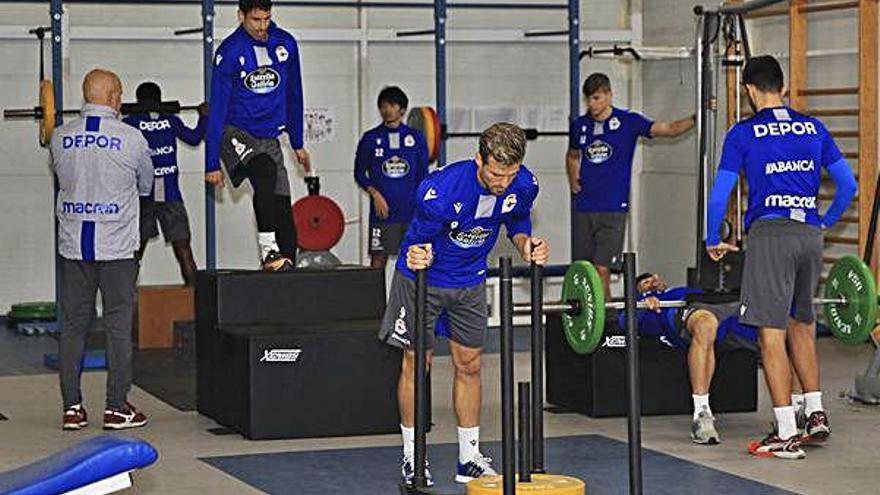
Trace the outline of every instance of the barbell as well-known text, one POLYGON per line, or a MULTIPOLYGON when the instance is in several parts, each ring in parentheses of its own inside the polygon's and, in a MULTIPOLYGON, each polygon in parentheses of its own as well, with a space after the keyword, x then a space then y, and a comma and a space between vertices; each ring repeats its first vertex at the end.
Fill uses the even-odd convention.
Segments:
MULTIPOLYGON (((79 109, 68 109, 56 110, 53 83, 45 79, 40 82, 39 95, 39 103, 36 107, 27 108, 5 109, 3 113, 3 119, 14 119, 25 118, 37 120, 39 124, 39 142, 41 146, 48 146, 55 127, 57 114, 65 115, 81 113, 79 109)), ((136 103, 123 103, 119 112, 124 115, 153 112, 165 114, 179 113, 183 111, 198 110, 199 105, 181 105, 179 101, 164 101, 154 105, 146 106, 136 103)))
MULTIPOLYGON (((877 313, 880 302, 872 272, 864 262, 855 256, 845 256, 833 265, 826 282, 823 297, 813 298, 813 304, 823 305, 827 323, 834 337, 845 344, 858 344, 864 342, 870 335, 877 321, 877 313)), ((594 265, 587 261, 576 261, 570 265, 563 280, 561 300, 541 305, 541 312, 547 314, 560 314, 566 339, 571 349, 580 354, 588 354, 594 352, 604 336, 606 309, 625 309, 625 302, 605 302, 603 281, 594 265)), ((685 308, 690 302, 686 300, 671 300, 659 302, 659 308, 685 308)), ((515 304, 512 312, 519 315, 531 314, 531 304, 515 304)), ((641 300, 636 307, 641 309, 648 308, 648 304, 641 300)))
MULTIPOLYGON (((432 106, 412 107, 408 114, 406 123, 409 127, 420 130, 425 136, 431 162, 435 161, 439 155, 440 142, 452 138, 477 138, 481 136, 482 132, 461 132, 447 131, 444 124, 440 122, 438 113, 432 106)), ((567 131, 544 131, 533 128, 523 128, 527 140, 534 140, 544 136, 565 137, 569 135, 567 131)))

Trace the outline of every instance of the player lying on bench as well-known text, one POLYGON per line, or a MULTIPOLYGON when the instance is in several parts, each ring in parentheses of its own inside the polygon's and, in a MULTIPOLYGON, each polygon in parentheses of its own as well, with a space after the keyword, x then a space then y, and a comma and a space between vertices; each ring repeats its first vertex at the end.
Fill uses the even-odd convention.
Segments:
MULTIPOLYGON (((644 273, 637 277, 638 300, 646 303, 648 307, 637 312, 637 325, 640 336, 656 338, 665 345, 688 352, 688 364, 694 408, 691 436, 694 443, 708 445, 718 444, 720 439, 709 403, 709 389, 715 369, 715 350, 721 351, 745 348, 758 352, 757 331, 755 327, 738 323, 739 300, 724 303, 691 302, 684 308, 659 308, 660 301, 686 300, 704 292, 700 289, 687 287, 669 287, 660 274, 644 273)), ((802 431, 806 422, 803 393, 792 393, 792 401, 798 413, 798 428, 802 431)), ((619 316, 621 328, 625 326, 625 315, 622 311, 619 316)))

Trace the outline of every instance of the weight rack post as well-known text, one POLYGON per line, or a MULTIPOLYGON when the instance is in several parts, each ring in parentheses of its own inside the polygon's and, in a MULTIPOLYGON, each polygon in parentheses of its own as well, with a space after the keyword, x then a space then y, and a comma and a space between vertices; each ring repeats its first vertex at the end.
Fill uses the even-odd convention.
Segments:
POLYGON ((425 314, 427 291, 426 270, 417 270, 416 275, 416 306, 414 314, 415 322, 414 346, 415 350, 415 381, 414 385, 415 405, 415 420, 414 479, 413 484, 416 489, 423 488, 427 485, 425 475, 427 418, 426 375, 425 314))
POLYGON ((543 368, 544 342, 543 319, 543 278, 542 267, 532 261, 531 274, 531 425, 531 473, 544 473, 543 417, 544 381, 543 368))
POLYGON ((624 281, 626 324, 626 357, 628 406, 628 435, 630 495, 642 495, 641 442, 640 422, 641 416, 638 339, 636 328, 636 265, 635 253, 627 252, 624 256, 624 281))
POLYGON ((514 428, 513 377, 514 373, 513 360, 513 334, 512 273, 512 263, 510 257, 502 257, 500 261, 500 280, 501 298, 500 305, 501 315, 500 338, 501 369, 502 413, 502 459, 503 495, 515 495, 515 447, 514 428))
POLYGON ((518 382, 518 405, 519 419, 518 426, 519 482, 531 482, 531 473, 532 461, 531 456, 530 425, 530 411, 531 407, 530 386, 529 382, 518 382))

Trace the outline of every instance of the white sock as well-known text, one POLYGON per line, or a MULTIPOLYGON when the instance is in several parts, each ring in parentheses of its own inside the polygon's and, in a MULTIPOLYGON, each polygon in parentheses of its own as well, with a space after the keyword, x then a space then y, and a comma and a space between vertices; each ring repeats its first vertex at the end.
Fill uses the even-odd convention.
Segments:
POLYGON ((822 398, 822 391, 817 391, 815 392, 808 392, 804 394, 805 406, 805 411, 807 418, 814 412, 819 411, 823 411, 822 398))
POLYGON ((793 406, 785 406, 783 407, 774 407, 773 409, 776 421, 777 421, 778 435, 780 439, 788 439, 797 434, 795 413, 793 406))
POLYGON ((791 396, 792 405, 796 411, 804 407, 804 401, 805 401, 803 393, 792 393, 791 396))
POLYGON ((479 451, 479 434, 480 426, 468 428, 458 427, 459 451, 459 462, 464 463, 474 459, 479 451))
POLYGON ((709 416, 713 416, 711 410, 709 403, 709 393, 702 395, 692 395, 694 407, 693 419, 696 420, 700 412, 706 411, 709 416))
POLYGON ((406 427, 401 424, 400 426, 402 435, 403 443, 403 453, 404 457, 408 458, 412 458, 414 454, 415 430, 414 427, 406 427))
POLYGON ((281 251, 278 248, 278 242, 275 241, 275 232, 261 232, 257 234, 257 243, 260 247, 260 261, 264 260, 269 251, 281 251))
POLYGON ((263 260, 265 259, 267 254, 271 251, 280 251, 278 246, 274 232, 258 232, 258 243, 260 251, 260 259, 263 260))

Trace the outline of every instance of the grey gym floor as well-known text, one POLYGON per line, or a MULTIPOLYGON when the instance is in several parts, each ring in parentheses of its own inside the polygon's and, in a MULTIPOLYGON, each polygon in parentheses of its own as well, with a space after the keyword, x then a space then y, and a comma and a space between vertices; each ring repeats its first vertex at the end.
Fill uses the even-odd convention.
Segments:
MULTIPOLYGON (((695 470, 681 468, 694 464, 723 475, 719 483, 737 477, 791 492, 807 494, 868 494, 880 492, 880 409, 850 403, 838 396, 852 387, 853 376, 864 369, 873 350, 870 346, 844 347, 827 338, 819 340, 826 408, 829 412, 834 432, 827 445, 810 449, 804 461, 782 461, 751 458, 745 451, 746 442, 764 430, 771 419, 763 384, 758 413, 725 414, 718 421, 723 443, 714 447, 693 446, 688 439, 689 416, 643 418, 643 446, 671 460, 665 476, 646 476, 645 493, 703 493, 706 489, 701 479, 689 478, 695 470)), ((125 434, 142 437, 157 447, 161 457, 154 467, 136 474, 135 493, 188 494, 247 494, 265 493, 200 459, 248 455, 289 453, 399 446, 399 435, 321 439, 250 442, 237 435, 215 435, 206 431, 217 424, 193 412, 181 412, 136 387, 131 394, 131 400, 152 417, 149 426, 125 434)), ((101 371, 83 375, 87 409, 93 413, 93 425, 81 432, 62 432, 59 427, 59 395, 56 375, 50 374, 0 376, 0 412, 10 419, 0 422, 0 470, 11 469, 103 431, 99 427, 105 376, 101 371)), ((623 419, 592 419, 576 414, 546 414, 546 430, 552 450, 569 441, 561 437, 587 436, 584 445, 611 444, 616 449, 626 441, 626 425, 623 419)), ((434 444, 455 443, 456 435, 450 402, 442 398, 451 396, 451 368, 448 357, 438 357, 435 369, 435 428, 429 439, 434 444)), ((497 354, 485 357, 483 439, 487 444, 500 439, 499 361, 497 354)), ((625 493, 625 457, 619 457, 620 465, 609 467, 609 462, 578 466, 577 470, 595 479, 596 493, 625 493)), ((432 461, 439 467, 450 465, 455 446, 436 446, 428 451, 444 458, 432 461)), ((517 375, 527 380, 529 370, 528 354, 519 352, 516 358, 517 375)), ((354 468, 340 461, 328 469, 337 471, 336 479, 354 468)), ((14 354, 8 338, 0 342, 3 357, 14 354)), ((393 472, 399 468, 395 461, 382 468, 393 472)), ((657 455, 648 452, 645 464, 650 464, 657 455)), ((764 486, 760 493, 782 493, 764 486)), ((450 473, 435 471, 435 476, 448 478, 450 473)), ((295 484, 286 493, 299 493, 295 484)), ((749 487, 738 493, 755 493, 749 487)), ((714 493, 734 493, 715 489, 714 493)))

